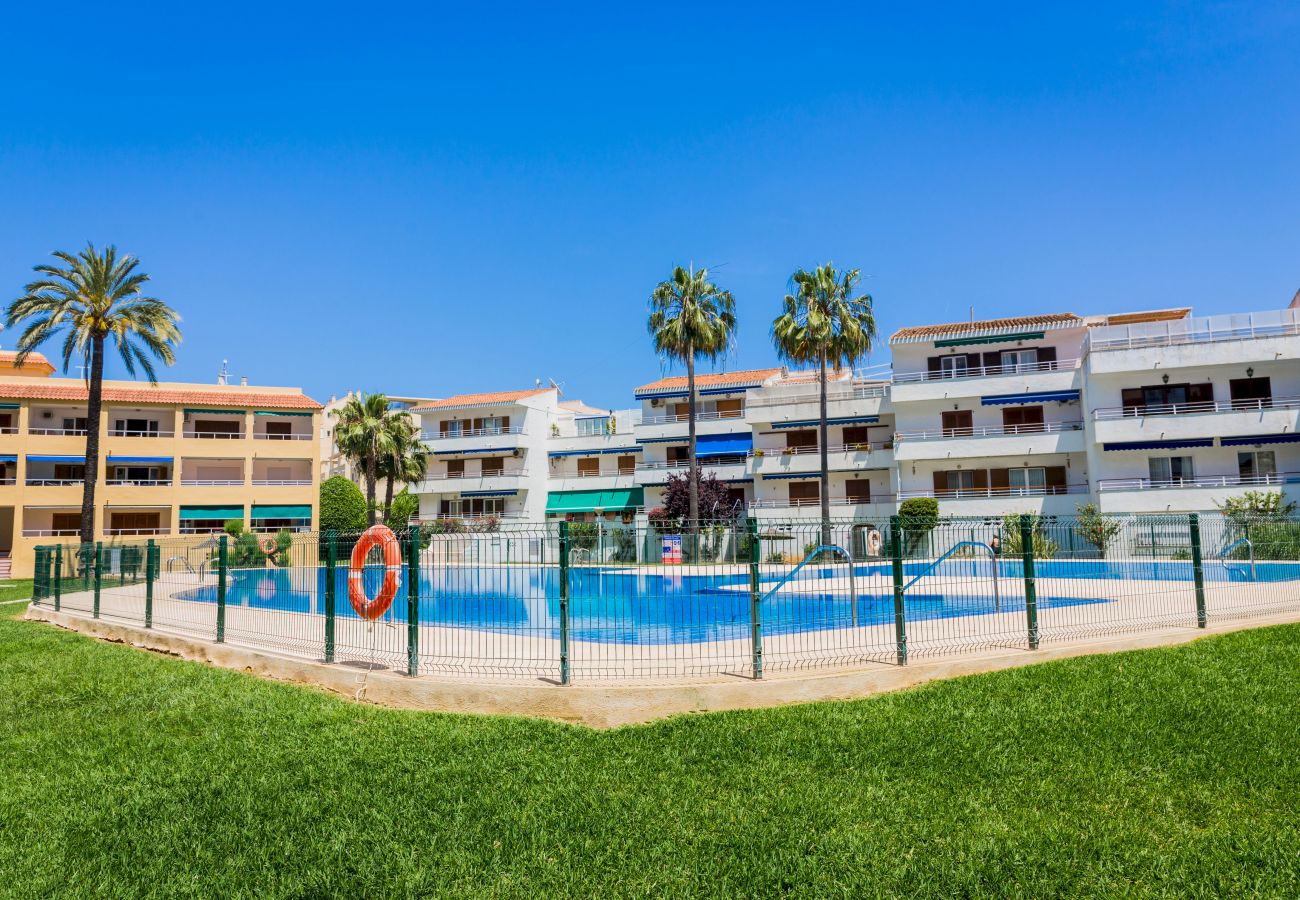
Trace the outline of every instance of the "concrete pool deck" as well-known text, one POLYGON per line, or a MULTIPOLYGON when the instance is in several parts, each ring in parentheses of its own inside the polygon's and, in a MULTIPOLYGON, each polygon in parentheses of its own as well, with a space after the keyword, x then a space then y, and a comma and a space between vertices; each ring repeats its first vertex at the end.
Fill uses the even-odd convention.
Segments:
MULTIPOLYGON (((521 599, 539 624, 505 633, 472 628, 419 625, 420 675, 405 676, 407 627, 404 622, 374 625, 341 615, 336 621, 336 663, 323 663, 323 618, 315 614, 232 606, 226 609, 226 643, 214 642, 216 606, 176 597, 202 583, 197 576, 172 577, 154 599, 154 628, 142 628, 143 596, 140 584, 102 590, 99 619, 92 618, 90 592, 64 593, 57 613, 50 602, 30 607, 25 616, 108 640, 356 697, 364 678, 364 700, 392 707, 437 711, 535 716, 603 728, 644 722, 680 713, 768 707, 803 702, 857 698, 937 680, 1082 655, 1168 645, 1245 628, 1300 621, 1300 586, 1295 583, 1206 583, 1207 629, 1197 629, 1192 585, 1188 582, 1085 579, 1041 579, 1038 586, 1041 649, 1028 651, 1023 581, 1009 578, 998 588, 1005 603, 1019 606, 1005 612, 919 617, 926 596, 942 595, 959 605, 965 593, 984 598, 990 586, 965 579, 926 577, 914 587, 918 617, 908 620, 909 665, 897 666, 894 624, 851 625, 846 580, 819 579, 814 593, 828 598, 827 627, 763 635, 764 679, 753 680, 749 639, 653 644, 571 639, 572 684, 559 686, 559 644, 552 636, 545 598, 521 599), (1051 598, 1102 601, 1052 606, 1051 598)), ((876 592, 880 586, 859 578, 858 592, 876 592)))

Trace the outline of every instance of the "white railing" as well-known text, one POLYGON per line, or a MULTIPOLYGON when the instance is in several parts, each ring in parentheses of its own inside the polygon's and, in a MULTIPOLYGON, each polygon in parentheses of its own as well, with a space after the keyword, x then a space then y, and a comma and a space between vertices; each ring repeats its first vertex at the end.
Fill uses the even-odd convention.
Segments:
POLYGON ((9 434, 17 434, 19 430, 16 426, 0 426, 0 435, 9 434))
MULTIPOLYGON (((891 440, 884 441, 858 442, 846 444, 833 444, 828 446, 828 454, 862 452, 873 452, 893 449, 895 443, 891 440)), ((751 457, 761 458, 772 457, 776 458, 784 456, 796 455, 819 454, 819 449, 816 445, 808 446, 769 448, 756 448, 748 452, 751 457)))
MULTIPOLYGON (((743 453, 727 457, 714 457, 696 460, 702 470, 703 469, 731 466, 746 466, 746 457, 743 453)), ((636 471, 648 471, 688 469, 690 464, 686 459, 677 461, 640 463, 636 467, 636 471)))
POLYGON ((9 477, 5 478, 0 478, 0 486, 11 486, 16 484, 16 477, 9 477))
POLYGON ((310 440, 317 436, 310 433, 298 433, 278 434, 262 432, 253 432, 253 438, 257 440, 298 441, 310 440))
POLYGON ((170 486, 173 482, 169 479, 133 479, 127 478, 121 479, 115 478, 106 480, 107 486, 144 486, 148 487, 163 486, 170 486))
POLYGON ((526 470, 520 468, 516 469, 512 468, 495 471, 464 472, 427 473, 424 480, 429 481, 470 479, 500 477, 514 477, 526 475, 526 470))
POLYGON ((111 528, 105 529, 105 534, 109 536, 136 536, 165 535, 170 534, 170 528, 162 527, 155 528, 111 528))
POLYGON ((894 377, 894 384, 915 383, 954 380, 1072 370, 1080 366, 1080 359, 1066 359, 1062 360, 987 366, 972 366, 961 369, 897 373, 894 377))
POLYGON ((624 469, 588 471, 554 471, 550 473, 548 477, 555 478, 590 478, 603 477, 630 476, 634 474, 635 468, 631 469, 624 469))
POLYGON ((1235 475, 1201 476, 1153 480, 1148 478, 1112 479, 1098 480, 1098 491, 1117 491, 1134 490, 1248 486, 1255 485, 1280 485, 1300 482, 1300 473, 1270 473, 1249 476, 1235 475))
MULTIPOLYGON (((762 407, 813 402, 820 402, 820 391, 815 387, 809 391, 807 385, 801 384, 796 388, 768 387, 753 391, 746 400, 749 407, 762 407)), ((832 385, 828 385, 827 394, 827 403, 887 397, 888 393, 888 385, 858 386, 848 390, 832 385)))
POLYGON ((1098 408, 1093 411, 1095 420, 1108 420, 1154 416, 1184 416, 1229 411, 1261 411, 1271 409, 1300 409, 1300 398, 1287 397, 1283 398, 1261 398, 1206 401, 1191 403, 1157 404, 1098 408))
POLYGON ((23 529, 22 534, 25 537, 58 537, 75 536, 80 534, 80 529, 23 529))
POLYGON ((182 479, 181 484, 188 487, 227 487, 242 486, 246 483, 242 477, 238 479, 182 479))
POLYGON ((1300 334, 1300 308, 1271 311, 1185 318, 1171 321, 1105 326, 1090 329, 1085 344, 1085 351, 1098 351, 1206 343, 1300 334))
MULTIPOLYGON (((708 421, 731 420, 743 419, 745 412, 741 409, 736 411, 712 412, 696 413, 696 422, 708 421)), ((643 417, 641 425, 654 425, 680 423, 688 422, 689 414, 667 414, 657 416, 643 417)))
POLYGON ((84 484, 84 478, 66 479, 42 478, 35 478, 29 477, 26 481, 26 486, 37 486, 41 487, 58 486, 67 486, 80 485, 84 484))
POLYGON ((87 429, 83 428, 55 428, 29 427, 28 430, 29 435, 62 436, 87 436, 87 429))
POLYGON ((254 478, 252 482, 253 486, 309 486, 313 484, 312 479, 260 479, 254 478))
POLYGON ((220 439, 244 439, 244 432, 231 432, 200 430, 187 430, 182 433, 185 438, 220 439))
POLYGON ((256 520, 249 525, 249 532, 265 534, 273 534, 283 531, 288 531, 293 533, 306 532, 311 530, 310 520, 296 520, 298 524, 278 526, 259 525, 256 520))
POLYGON ((129 429, 109 429, 108 435, 114 437, 146 437, 171 438, 175 436, 175 432, 170 430, 155 430, 129 429))
MULTIPOLYGON (((750 501, 748 505, 751 508, 792 508, 815 507, 820 506, 820 498, 803 498, 795 499, 781 498, 779 499, 762 499, 750 501)), ((843 497, 830 497, 830 506, 857 506, 879 504, 892 504, 894 500, 893 494, 884 494, 862 499, 843 497)))
POLYGON ((475 525, 495 520, 499 521, 522 520, 525 516, 520 513, 506 513, 475 514, 458 515, 452 514, 442 514, 431 516, 414 516, 408 521, 412 525, 444 523, 450 521, 459 521, 469 525, 475 525))
POLYGON ((1080 421, 1065 422, 1038 423, 998 426, 979 426, 946 428, 935 431, 900 432, 895 434, 895 440, 933 440, 970 437, 1011 436, 1034 434, 1069 432, 1082 430, 1084 424, 1080 421))
POLYGON ((916 497, 930 497, 942 500, 953 500, 983 498, 1031 497, 1086 493, 1090 490, 1086 484, 1063 486, 1040 486, 981 488, 964 488, 945 490, 901 490, 898 495, 902 499, 916 497))
POLYGON ((436 432, 423 432, 421 438, 424 442, 473 437, 511 435, 521 435, 526 433, 521 426, 502 427, 471 429, 465 429, 460 431, 436 432))

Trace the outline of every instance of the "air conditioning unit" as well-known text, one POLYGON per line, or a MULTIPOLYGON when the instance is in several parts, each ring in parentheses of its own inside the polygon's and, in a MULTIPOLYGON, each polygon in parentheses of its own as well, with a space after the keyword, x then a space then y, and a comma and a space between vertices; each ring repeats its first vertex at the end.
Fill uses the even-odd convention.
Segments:
POLYGON ((655 408, 662 406, 662 400, 659 398, 653 398, 651 401, 651 406, 655 408))
POLYGON ((44 419, 52 419, 53 417, 52 411, 48 410, 43 410, 41 418, 44 419))

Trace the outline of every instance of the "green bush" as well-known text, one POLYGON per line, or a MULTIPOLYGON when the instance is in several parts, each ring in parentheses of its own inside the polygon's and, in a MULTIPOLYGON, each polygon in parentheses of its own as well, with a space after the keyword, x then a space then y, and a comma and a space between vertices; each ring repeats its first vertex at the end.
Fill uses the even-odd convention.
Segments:
POLYGON ((899 519, 905 540, 904 555, 915 556, 923 552, 928 546, 930 534, 939 522, 939 504, 935 498, 923 497, 905 499, 899 506, 899 519))
POLYGON ((1100 554, 1104 558, 1109 547, 1122 530, 1122 522, 1115 517, 1102 514, 1094 503, 1086 503, 1077 507, 1077 533, 1086 542, 1097 548, 1100 554))
MULTIPOLYGON (((1021 514, 1008 514, 1003 519, 1001 529, 1000 551, 1003 556, 1023 556, 1024 548, 1021 537, 1021 514)), ((1059 553, 1059 545, 1047 535, 1045 518, 1037 514, 1029 514, 1030 525, 1033 541, 1034 559, 1053 558, 1059 553)))
POLYGON ((274 561, 278 567, 287 567, 292 564, 292 555, 293 533, 287 529, 280 529, 275 536, 275 543, 276 551, 274 561))
POLYGON ((367 524, 367 511, 365 499, 360 489, 350 480, 342 476, 334 476, 323 482, 320 487, 320 529, 346 532, 364 529, 367 524))
POLYGON ((568 522, 569 545, 570 549, 581 549, 590 551, 596 547, 598 540, 598 526, 596 522, 578 521, 568 522))
POLYGON ((385 519, 385 524, 396 532, 409 528, 411 518, 417 516, 419 509, 419 498, 403 488, 394 498, 385 519))

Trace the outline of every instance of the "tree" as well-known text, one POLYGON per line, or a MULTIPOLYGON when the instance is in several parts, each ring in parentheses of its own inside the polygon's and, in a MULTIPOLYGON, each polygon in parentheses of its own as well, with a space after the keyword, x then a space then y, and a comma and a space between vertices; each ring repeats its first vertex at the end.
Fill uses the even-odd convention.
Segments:
POLYGON ((156 381, 153 358, 170 366, 174 361, 174 346, 180 342, 179 315, 160 299, 140 294, 150 275, 136 270, 140 261, 109 246, 101 253, 90 243, 77 255, 61 251, 51 254, 63 264, 39 264, 33 268, 41 276, 24 286, 24 295, 10 303, 5 314, 6 329, 25 322, 25 327, 16 344, 16 364, 20 366, 30 354, 55 335, 63 334, 62 358, 65 375, 75 357, 85 365, 88 391, 84 481, 79 539, 84 543, 94 542, 94 506, 99 462, 105 344, 111 339, 128 374, 134 377, 138 366, 153 385, 156 381))
POLYGON ((1281 521, 1293 517, 1298 506, 1295 501, 1286 501, 1281 491, 1248 491, 1238 497, 1230 497, 1220 504, 1216 504, 1223 515, 1236 525, 1243 527, 1262 521, 1281 521))
POLYGON ((417 515, 419 510, 419 497, 404 489, 393 498, 387 509, 385 523, 390 529, 401 530, 409 527, 411 519, 417 515))
MULTIPOLYGON (((1059 551, 1059 545, 1049 537, 1046 528, 1049 520, 1038 514, 1028 514, 1034 559, 1046 559, 1055 557, 1059 551)), ((1025 549, 1022 539, 1021 524, 1022 514, 1008 514, 1002 519, 1001 532, 1000 551, 1003 555, 1017 557, 1022 556, 1025 549)))
POLYGON ((367 521, 367 512, 366 501, 357 485, 344 476, 332 476, 321 484, 319 509, 320 527, 322 531, 332 530, 343 532, 357 531, 366 527, 367 521))
POLYGON ((693 479, 690 473, 675 474, 668 477, 663 493, 660 521, 679 523, 711 523, 730 522, 736 518, 735 505, 728 487, 713 474, 703 475, 696 469, 693 479), (691 519, 691 488, 693 484, 697 492, 698 512, 695 518, 691 519))
POLYGON ((1097 548, 1100 554, 1104 559, 1108 548, 1122 530, 1122 523, 1114 517, 1103 515, 1094 503, 1086 503, 1077 507, 1077 532, 1083 540, 1097 548))
POLYGON ((388 398, 381 393, 351 397, 340 409, 333 411, 336 418, 335 437, 339 448, 363 472, 366 488, 367 523, 374 526, 377 512, 376 490, 381 460, 395 451, 393 420, 397 414, 406 418, 406 412, 396 413, 390 409, 388 398))
POLYGON ((420 482, 427 473, 427 454, 420 439, 420 431, 407 412, 399 412, 389 417, 390 445, 380 458, 377 466, 378 476, 385 479, 385 497, 383 507, 385 518, 390 516, 394 500, 394 489, 396 481, 406 485, 420 482))
POLYGON ((814 364, 818 367, 819 399, 820 501, 823 545, 831 544, 827 404, 827 369, 851 368, 872 349, 876 331, 872 297, 866 294, 855 296, 860 274, 858 268, 838 273, 831 263, 810 271, 799 269, 790 278, 792 293, 785 295, 783 313, 773 321, 772 340, 780 357, 798 364, 814 364))
POLYGON ((656 286, 649 302, 648 330, 656 352, 666 359, 684 362, 687 371, 688 439, 688 522, 692 524, 699 520, 701 511, 696 450, 696 430, 697 400, 695 388, 695 362, 697 358, 717 359, 725 355, 732 343, 736 325, 734 299, 729 291, 720 289, 708 279, 708 269, 683 268, 677 265, 669 279, 656 286))
POLYGON ((939 522, 939 505, 936 499, 929 497, 915 497, 904 500, 900 505, 898 517, 901 529, 906 538, 905 554, 911 556, 924 546, 930 534, 939 522))

